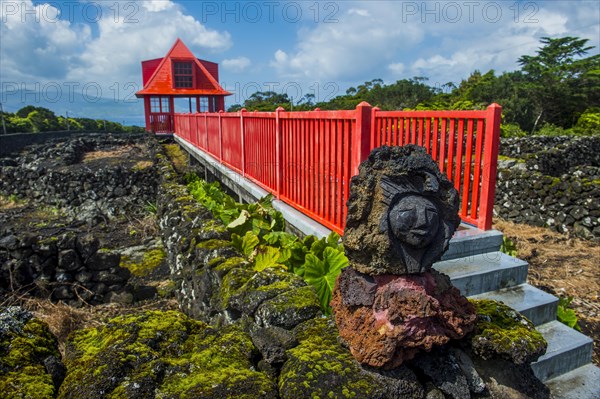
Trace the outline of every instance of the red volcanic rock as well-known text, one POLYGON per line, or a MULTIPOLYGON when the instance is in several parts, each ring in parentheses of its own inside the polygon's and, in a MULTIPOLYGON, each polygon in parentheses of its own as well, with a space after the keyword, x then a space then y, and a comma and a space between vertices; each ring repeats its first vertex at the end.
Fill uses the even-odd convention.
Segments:
POLYGON ((473 330, 476 318, 475 307, 451 285, 449 277, 434 270, 414 275, 381 275, 371 276, 360 273, 347 266, 342 272, 336 282, 331 303, 341 337, 347 342, 354 357, 360 362, 375 367, 391 369, 410 359, 421 350, 429 351, 433 346, 446 344, 450 339, 459 339, 473 330))

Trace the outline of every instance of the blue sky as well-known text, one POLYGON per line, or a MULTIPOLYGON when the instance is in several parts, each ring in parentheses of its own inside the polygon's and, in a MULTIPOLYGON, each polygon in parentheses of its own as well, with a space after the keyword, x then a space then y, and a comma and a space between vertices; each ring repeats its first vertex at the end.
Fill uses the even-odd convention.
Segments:
POLYGON ((596 1, 222 1, 62 1, 0 0, 0 90, 5 108, 12 111, 31 103, 75 114, 82 111, 82 100, 88 108, 115 120, 141 120, 141 107, 131 95, 141 86, 141 60, 162 57, 179 36, 198 57, 220 63, 221 84, 235 95, 228 98, 228 105, 241 102, 256 90, 284 92, 297 99, 310 92, 319 102, 344 93, 347 88, 379 77, 387 83, 416 76, 427 76, 431 85, 441 85, 448 82, 458 83, 476 69, 503 71, 516 69, 519 55, 535 53, 541 37, 577 36, 589 39, 596 55, 600 44, 600 3, 596 1))

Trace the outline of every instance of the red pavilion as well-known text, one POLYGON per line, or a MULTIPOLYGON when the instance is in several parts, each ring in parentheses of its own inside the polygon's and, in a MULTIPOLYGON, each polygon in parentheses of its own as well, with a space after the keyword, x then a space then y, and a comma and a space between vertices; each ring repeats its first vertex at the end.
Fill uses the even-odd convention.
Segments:
POLYGON ((216 112, 224 110, 224 97, 231 94, 220 86, 218 74, 218 63, 197 59, 179 38, 178 38, 165 57, 150 60, 142 61, 143 89, 136 93, 136 97, 144 99, 146 129, 157 134, 168 134, 173 133, 173 119, 177 98, 177 105, 186 108, 177 112, 216 112))

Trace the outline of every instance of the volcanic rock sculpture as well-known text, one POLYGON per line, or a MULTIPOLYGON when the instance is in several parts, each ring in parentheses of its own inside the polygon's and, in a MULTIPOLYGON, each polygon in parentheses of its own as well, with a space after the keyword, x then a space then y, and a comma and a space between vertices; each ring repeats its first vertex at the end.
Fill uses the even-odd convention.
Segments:
POLYGON ((357 360, 368 365, 387 369, 396 367, 422 350, 429 350, 435 345, 445 344, 451 339, 459 339, 472 330, 476 319, 475 309, 450 282, 449 277, 431 269, 432 264, 440 259, 460 221, 458 214, 458 193, 423 148, 410 145, 403 147, 382 147, 373 151, 367 160, 360 165, 359 172, 351 181, 347 223, 343 241, 351 265, 343 270, 336 282, 331 303, 342 339, 346 341, 357 360))
POLYGON ((344 237, 345 251, 354 268, 362 273, 373 274, 406 274, 423 272, 429 269, 434 262, 440 259, 460 221, 458 215, 459 197, 452 184, 439 170, 432 158, 420 147, 410 145, 402 147, 382 147, 374 150, 366 161, 361 164, 358 175, 352 178, 348 206, 348 214, 344 237))

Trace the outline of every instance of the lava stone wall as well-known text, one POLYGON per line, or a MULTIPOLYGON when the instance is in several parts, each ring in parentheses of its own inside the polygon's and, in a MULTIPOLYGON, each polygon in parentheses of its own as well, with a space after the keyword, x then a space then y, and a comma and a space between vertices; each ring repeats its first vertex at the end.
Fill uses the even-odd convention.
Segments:
POLYGON ((519 223, 525 223, 536 226, 545 226, 562 233, 569 233, 581 238, 600 241, 600 137, 527 137, 519 138, 503 139, 501 145, 501 158, 499 162, 494 211, 495 215, 519 223))
POLYGON ((178 183, 178 176, 165 159, 161 164, 161 175, 163 179, 158 196, 158 210, 159 224, 164 245, 167 251, 171 272, 171 277, 177 284, 177 297, 183 311, 194 318, 213 323, 229 323, 243 317, 253 318, 263 326, 274 325, 287 328, 292 328, 299 323, 321 315, 319 301, 312 288, 307 286, 303 279, 296 275, 282 270, 271 269, 259 272, 255 271, 233 246, 229 232, 219 220, 215 220, 211 212, 191 197, 185 186, 178 183), (276 304, 270 302, 282 295, 287 296, 288 302, 284 314, 275 314, 278 310, 276 304), (242 291, 241 288, 251 277, 255 282, 242 291))
POLYGON ((72 306, 80 306, 84 303, 95 304, 112 302, 116 296, 123 295, 126 291, 126 285, 131 273, 128 269, 120 267, 120 256, 118 252, 99 249, 99 240, 89 236, 79 236, 72 231, 56 237, 45 238, 29 234, 10 234, 0 237, 0 292, 27 291, 35 296, 46 297, 64 302, 72 306))
POLYGON ((47 142, 48 140, 66 138, 77 135, 81 135, 81 132, 73 131, 60 131, 56 132, 28 133, 21 133, 4 135, 0 135, 0 156, 5 156, 19 151, 25 147, 33 144, 37 144, 47 142))
POLYGON ((148 154, 132 154, 147 159, 153 159, 154 146, 150 139, 140 135, 119 136, 103 135, 82 135, 68 141, 62 140, 51 140, 43 144, 31 146, 17 157, 0 159, 0 194, 6 196, 14 195, 39 203, 63 207, 73 216, 78 216, 80 220, 98 221, 141 210, 148 202, 154 202, 156 197, 157 175, 154 167, 136 168, 135 162, 102 160, 85 163, 81 162, 86 153, 99 150, 109 150, 142 142, 152 152, 148 154))
POLYGON ((0 194, 7 196, 15 195, 26 200, 28 209, 39 204, 57 206, 65 217, 55 226, 51 225, 46 229, 28 229, 28 225, 12 225, 8 214, 0 217, 0 293, 26 292, 76 306, 109 302, 131 302, 136 294, 127 284, 130 277, 129 270, 120 266, 120 253, 100 248, 100 241, 80 228, 86 221, 89 227, 122 215, 130 217, 145 211, 144 206, 149 202, 155 203, 158 178, 154 162, 157 145, 155 139, 142 135, 103 135, 81 135, 70 140, 54 139, 27 148, 21 153, 0 159, 0 194), (86 153, 93 151, 117 151, 124 148, 134 152, 120 157, 101 157, 90 162, 81 162, 86 153), (137 168, 137 160, 146 160, 142 168, 137 168))
POLYGON ((600 136, 588 137, 560 136, 555 137, 543 136, 533 136, 531 137, 509 138, 501 138, 500 155, 508 157, 521 159, 525 161, 525 165, 529 170, 538 171, 543 174, 558 177, 566 173, 570 173, 574 167, 587 166, 600 167, 600 136))

